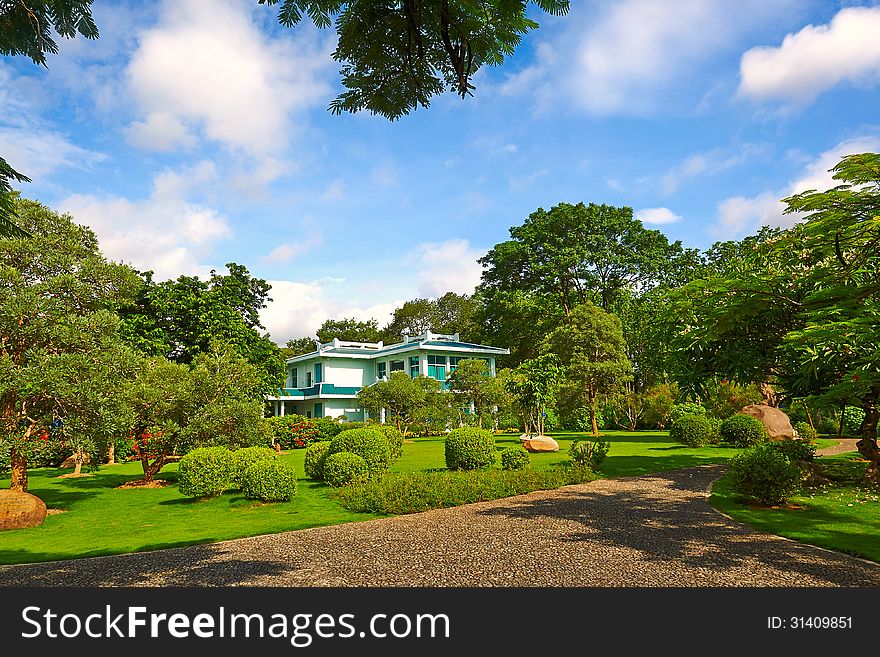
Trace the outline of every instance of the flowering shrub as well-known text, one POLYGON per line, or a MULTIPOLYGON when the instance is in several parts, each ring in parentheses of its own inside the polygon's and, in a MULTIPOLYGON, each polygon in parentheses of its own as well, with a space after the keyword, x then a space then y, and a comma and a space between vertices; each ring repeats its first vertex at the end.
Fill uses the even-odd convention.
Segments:
POLYGON ((298 415, 287 415, 268 418, 271 426, 274 440, 284 449, 304 449, 314 442, 320 440, 321 434, 315 420, 298 415))

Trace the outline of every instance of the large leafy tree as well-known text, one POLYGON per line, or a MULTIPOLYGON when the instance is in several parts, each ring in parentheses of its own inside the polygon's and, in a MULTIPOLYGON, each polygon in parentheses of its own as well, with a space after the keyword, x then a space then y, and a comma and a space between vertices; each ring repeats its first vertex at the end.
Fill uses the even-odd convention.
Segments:
POLYGON ((449 292, 436 299, 418 298, 406 302, 394 311, 392 319, 382 331, 383 339, 389 343, 399 341, 401 334, 419 335, 428 330, 443 334, 452 334, 459 333, 461 339, 467 341, 476 339, 478 331, 475 319, 478 301, 472 296, 449 292))
POLYGON ((118 323, 114 311, 132 302, 140 284, 136 272, 125 266, 107 262, 99 251, 96 237, 92 231, 34 201, 16 200, 16 210, 21 225, 30 236, 22 239, 0 238, 0 440, 3 449, 11 450, 12 489, 27 490, 27 459, 32 439, 55 417, 71 415, 84 421, 99 410, 89 405, 102 381, 113 381, 111 376, 92 376, 103 368, 113 368, 112 360, 119 352, 116 346, 118 323))
POLYGON ((426 414, 437 405, 438 396, 443 394, 440 382, 424 376, 413 378, 403 372, 392 372, 387 381, 381 381, 362 389, 358 394, 358 402, 373 416, 378 418, 384 408, 386 415, 386 420, 395 424, 398 429, 406 435, 412 425, 426 420, 426 414))
POLYGON ((332 0, 259 0, 261 4, 280 4, 279 21, 288 28, 297 25, 306 14, 320 29, 334 25, 339 38, 333 58, 341 64, 342 82, 346 90, 329 105, 332 113, 366 111, 394 120, 421 106, 428 107, 432 97, 450 89, 462 97, 470 96, 474 88, 472 78, 483 65, 500 65, 511 55, 525 34, 538 27, 538 23, 526 15, 531 4, 553 15, 566 14, 569 6, 568 0, 394 0, 363 0, 351 2, 332 0))
POLYGON ((323 343, 329 342, 336 338, 340 340, 360 342, 377 342, 381 338, 377 320, 373 319, 362 321, 352 318, 344 318, 337 320, 327 319, 316 333, 318 340, 323 343))
POLYGON ((867 477, 880 481, 880 450, 877 445, 878 403, 880 396, 880 228, 880 154, 868 153, 846 157, 832 170, 840 185, 824 192, 810 191, 787 198, 787 212, 800 214, 801 221, 786 231, 763 231, 744 252, 743 261, 730 270, 694 281, 679 294, 678 308, 688 311, 675 343, 681 358, 693 364, 681 374, 686 384, 698 389, 707 373, 725 372, 740 380, 763 381, 769 374, 791 396, 819 395, 827 399, 855 402, 866 412, 860 428, 859 452, 868 460, 867 477))
POLYGON ((543 354, 535 358, 523 361, 516 369, 499 372, 502 384, 510 396, 513 409, 520 419, 526 434, 544 435, 547 410, 556 405, 557 395, 564 371, 559 359, 555 354, 543 354))
MULTIPOLYGON (((58 46, 54 38, 56 34, 70 39, 79 34, 90 39, 98 38, 98 30, 91 16, 91 0, 2 0, 0 4, 0 55, 10 56, 19 55, 28 56, 35 64, 47 66, 46 53, 58 53, 58 46)), ((16 170, 0 156, 0 237, 24 236, 25 232, 21 225, 15 221, 16 202, 13 195, 12 182, 30 182, 29 178, 16 170)))
POLYGON ((264 389, 276 388, 283 380, 283 358, 279 348, 264 331, 258 315, 269 300, 270 285, 264 280, 252 277, 246 267, 228 262, 226 275, 213 271, 208 281, 192 276, 181 276, 174 280, 155 283, 150 272, 143 274, 143 285, 136 303, 122 311, 125 334, 132 344, 148 355, 161 355, 180 363, 191 363, 198 355, 209 352, 212 341, 218 340, 227 344, 258 368, 264 389))
POLYGON ((474 413, 477 420, 478 427, 482 428, 484 418, 492 418, 493 410, 503 401, 504 393, 498 380, 492 375, 488 362, 482 359, 466 359, 459 362, 455 370, 449 377, 449 386, 460 409, 473 403, 474 413))
POLYGON ((564 382, 560 392, 566 403, 578 406, 586 405, 589 409, 593 436, 598 436, 596 413, 600 395, 610 395, 621 392, 624 385, 632 380, 632 365, 626 355, 622 326, 617 317, 590 303, 585 303, 574 308, 565 323, 548 335, 544 343, 544 350, 558 357, 565 368, 564 382))

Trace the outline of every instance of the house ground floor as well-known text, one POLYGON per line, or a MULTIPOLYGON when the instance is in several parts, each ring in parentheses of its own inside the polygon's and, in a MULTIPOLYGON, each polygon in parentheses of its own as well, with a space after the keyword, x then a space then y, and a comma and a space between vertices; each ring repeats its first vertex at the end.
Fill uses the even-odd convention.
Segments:
POLYGON ((318 418, 325 417, 338 418, 343 415, 347 421, 365 421, 368 415, 363 408, 359 406, 356 399, 329 399, 307 400, 292 400, 276 399, 271 401, 274 416, 280 416, 295 414, 311 418, 318 418))

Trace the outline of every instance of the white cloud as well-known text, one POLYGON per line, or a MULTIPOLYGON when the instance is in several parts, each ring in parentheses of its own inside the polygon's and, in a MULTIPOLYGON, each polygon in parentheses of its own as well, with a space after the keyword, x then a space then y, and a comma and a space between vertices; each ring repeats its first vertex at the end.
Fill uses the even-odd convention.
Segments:
POLYGON ((552 172, 548 167, 525 174, 512 176, 511 175, 508 179, 509 186, 516 191, 521 191, 531 187, 540 179, 547 176, 552 172))
POLYGON ((472 294, 481 277, 482 267, 476 260, 484 255, 487 251, 473 248, 467 239, 452 239, 439 243, 427 242, 417 245, 414 250, 413 266, 418 268, 416 278, 419 295, 438 298, 447 292, 463 294, 472 294))
POLYGON ((684 183, 699 176, 716 174, 743 164, 756 154, 763 151, 762 147, 751 144, 743 144, 737 148, 736 152, 726 156, 719 148, 707 152, 691 154, 661 177, 660 182, 660 188, 663 193, 668 195, 676 192, 684 183))
POLYGON ((198 125, 210 139, 258 156, 278 152, 286 147, 294 126, 293 115, 326 102, 331 92, 326 73, 333 70, 329 42, 319 40, 318 31, 298 30, 295 37, 270 38, 255 22, 254 12, 259 9, 244 0, 188 0, 181 2, 166 0, 162 5, 159 24, 140 33, 139 45, 127 69, 129 88, 148 118, 141 127, 133 126, 135 135, 151 125, 149 116, 160 111, 180 123, 198 125))
MULTIPOLYGON (((797 6, 797 0, 741 0, 736 5, 710 0, 621 0, 616 2, 574 3, 564 28, 538 47, 535 64, 507 77, 497 87, 500 94, 531 95, 539 108, 557 108, 562 101, 595 115, 643 115, 653 113, 672 102, 681 102, 669 93, 691 79, 713 59, 733 49, 748 34, 764 27, 769 20, 789 20, 790 9, 797 6)), ((692 101, 696 107, 706 93, 699 89, 692 101)))
POLYGON ((106 155, 79 147, 71 142, 63 134, 35 123, 24 127, 0 127, 0 152, 13 168, 35 180, 43 177, 60 168, 91 169, 93 165, 106 159, 106 155))
POLYGON ((231 236, 232 231, 226 218, 213 209, 187 200, 185 196, 199 186, 214 182, 217 173, 212 163, 203 161, 191 168, 179 171, 166 171, 154 177, 152 193, 148 199, 134 201, 117 196, 101 198, 90 194, 73 195, 58 203, 60 209, 70 213, 77 222, 91 227, 99 237, 102 249, 109 258, 128 263, 140 270, 153 270, 159 280, 176 277, 182 274, 204 275, 212 268, 200 261, 209 255, 215 243, 231 236))
POLYGON ((327 187, 323 193, 321 198, 326 201, 331 201, 343 198, 345 194, 345 185, 343 180, 339 179, 334 179, 327 187))
POLYGON ((182 148, 191 148, 195 143, 195 138, 177 116, 163 111, 156 111, 149 114, 144 121, 135 121, 125 130, 127 141, 140 149, 168 152, 182 148))
POLYGON ((326 319, 339 319, 345 317, 354 317, 359 320, 377 319, 381 327, 390 321, 394 309, 403 304, 402 300, 372 304, 360 304, 355 300, 347 301, 331 298, 331 287, 338 284, 338 280, 302 282, 279 280, 270 280, 271 287, 270 296, 273 299, 261 313, 261 320, 275 342, 283 345, 288 339, 306 336, 314 336, 316 331, 326 319))
POLYGON ((656 208, 647 208, 636 211, 634 215, 636 219, 640 221, 644 224, 659 225, 663 225, 675 223, 682 220, 682 217, 666 207, 658 207, 656 208))
POLYGON ((295 257, 306 253, 323 242, 322 237, 318 235, 299 242, 287 243, 281 244, 277 246, 268 254, 261 259, 265 262, 275 262, 279 263, 288 261, 295 257))
POLYGON ((796 33, 786 35, 779 47, 755 47, 746 52, 741 58, 739 94, 759 100, 777 100, 799 105, 808 104, 825 91, 843 82, 859 85, 874 85, 880 81, 880 7, 851 7, 842 9, 827 25, 808 25, 796 33))
POLYGON ((786 186, 778 190, 768 190, 752 197, 737 196, 725 199, 718 204, 718 220, 711 230, 712 234, 721 239, 731 239, 753 231, 762 225, 792 226, 800 217, 795 214, 782 214, 786 206, 780 199, 809 190, 824 191, 841 183, 834 180, 830 171, 844 156, 866 152, 877 152, 880 148, 880 138, 873 136, 865 136, 840 142, 832 148, 822 153, 803 168, 800 174, 786 186))

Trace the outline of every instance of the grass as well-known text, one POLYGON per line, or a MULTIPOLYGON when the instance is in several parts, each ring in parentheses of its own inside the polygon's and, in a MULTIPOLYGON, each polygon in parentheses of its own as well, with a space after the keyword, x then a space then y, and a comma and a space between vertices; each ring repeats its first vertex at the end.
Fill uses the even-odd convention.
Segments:
MULTIPOLYGON (((37 469, 30 471, 30 491, 45 501, 49 507, 67 512, 48 516, 42 526, 0 533, 0 564, 20 563, 105 555, 203 543, 368 519, 377 515, 349 512, 330 496, 329 487, 303 478, 304 450, 294 450, 281 457, 290 460, 301 475, 296 496, 290 503, 264 504, 247 500, 234 491, 210 500, 196 501, 182 496, 174 485, 163 488, 116 490, 117 485, 140 478, 140 464, 133 463, 102 467, 94 476, 75 479, 57 478, 69 470, 37 469)), ((691 448, 671 442, 665 432, 605 432, 612 445, 600 475, 612 477, 631 476, 703 464, 724 462, 736 453, 736 449, 715 447, 691 448)), ((403 457, 391 468, 395 472, 427 472, 445 469, 443 437, 419 438, 405 445, 403 457)), ((538 470, 552 468, 568 460, 567 450, 572 441, 586 438, 585 434, 563 433, 554 435, 560 444, 560 452, 532 454, 532 467, 538 470)), ((497 436, 498 450, 520 443, 516 434, 497 436)), ((158 477, 176 482, 176 465, 167 466, 158 477)), ((8 488, 8 477, 0 480, 0 488, 8 488)))
POLYGON ((806 489, 789 501, 788 507, 763 508, 749 504, 734 493, 727 477, 720 479, 713 487, 710 503, 716 508, 737 520, 761 530, 790 538, 795 540, 880 562, 880 489, 863 487, 860 481, 864 466, 855 453, 821 457, 817 461, 834 480, 835 484, 806 489))

